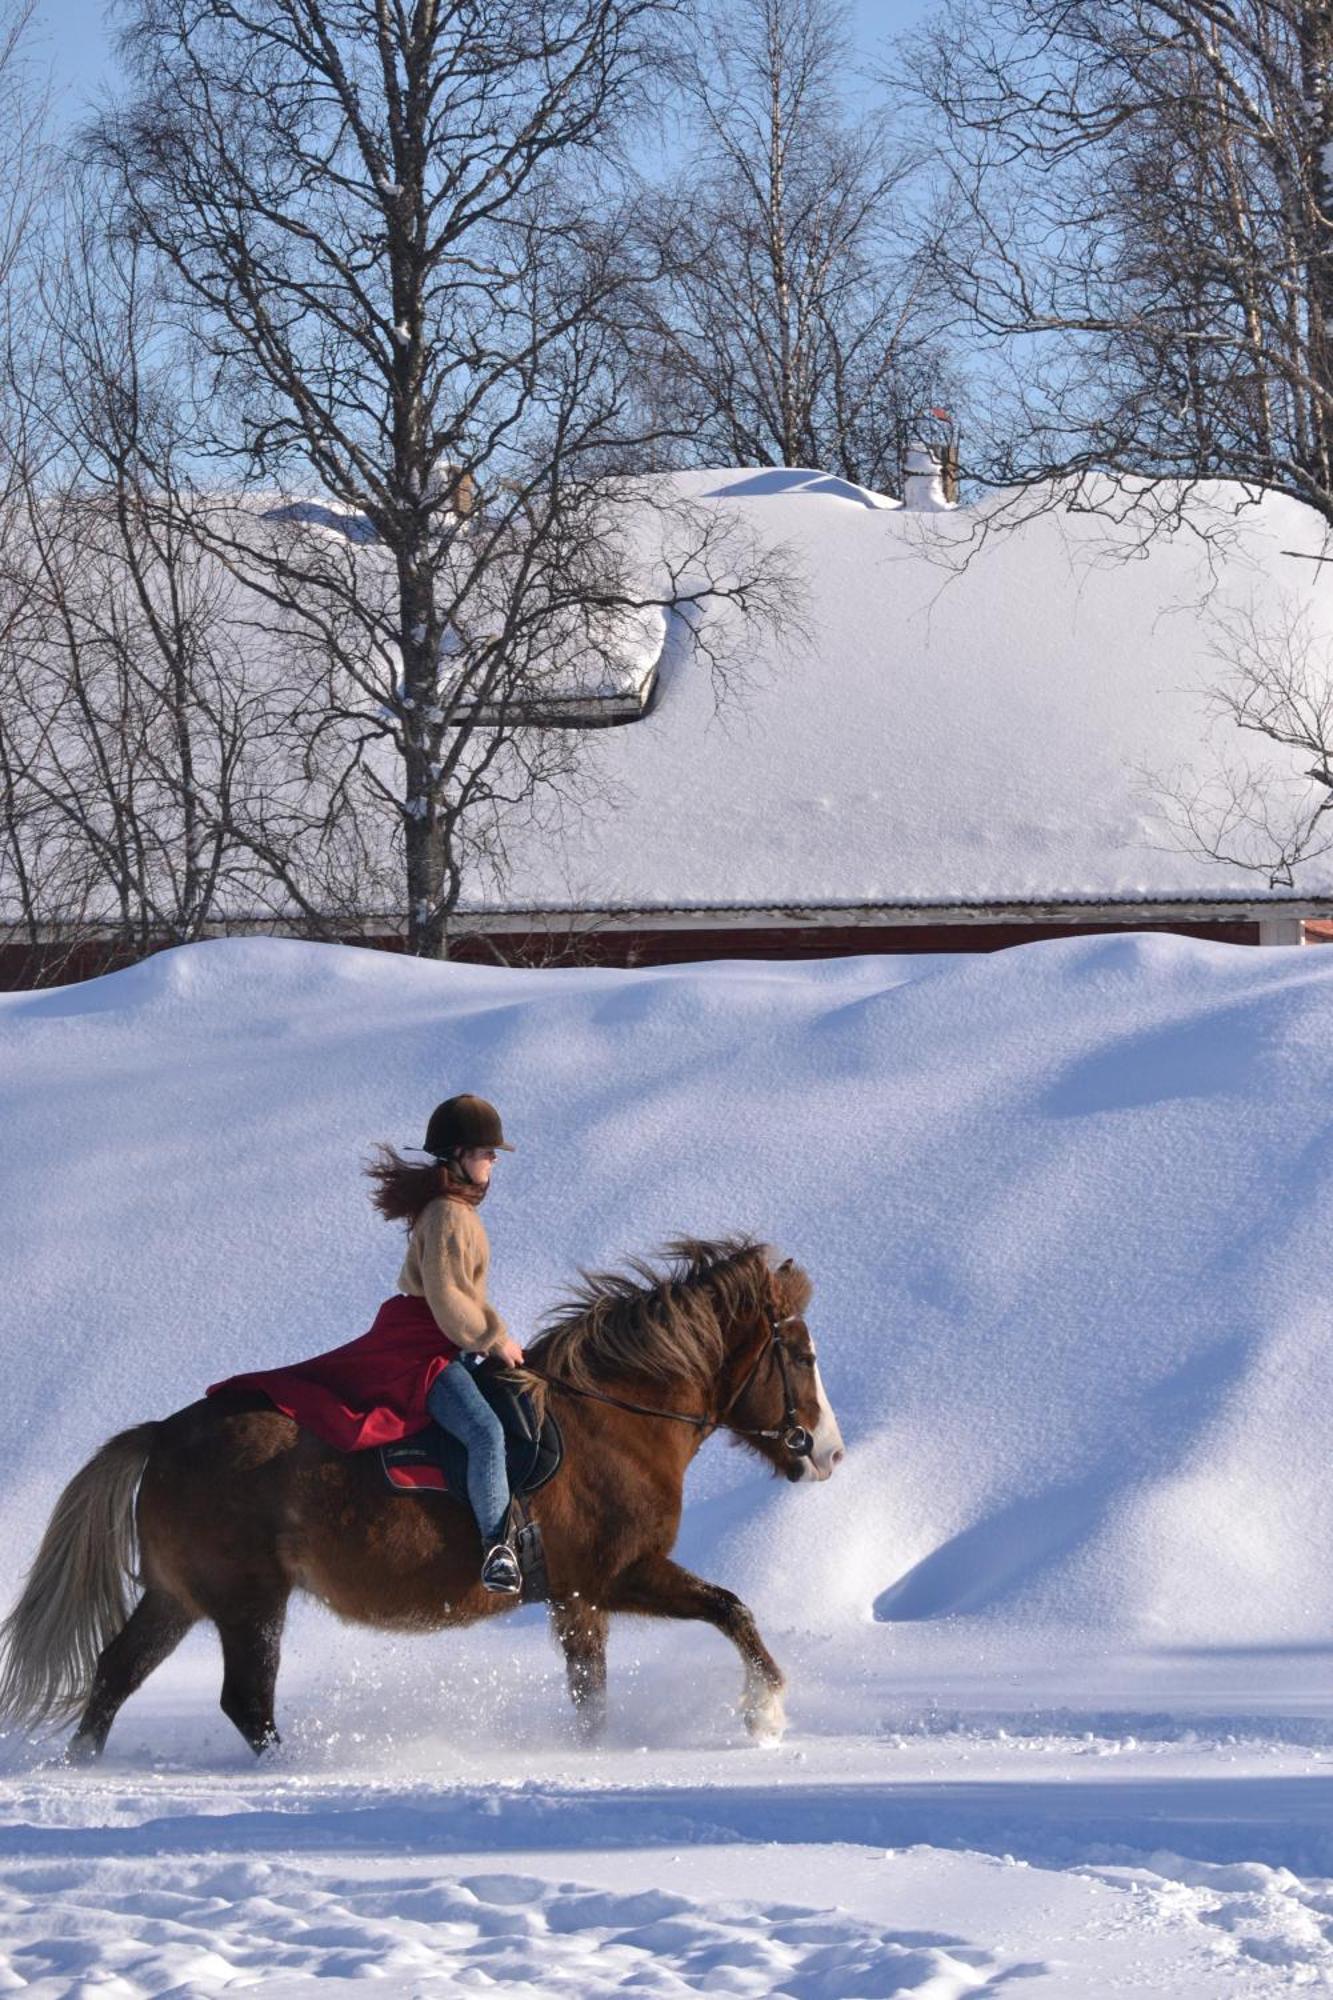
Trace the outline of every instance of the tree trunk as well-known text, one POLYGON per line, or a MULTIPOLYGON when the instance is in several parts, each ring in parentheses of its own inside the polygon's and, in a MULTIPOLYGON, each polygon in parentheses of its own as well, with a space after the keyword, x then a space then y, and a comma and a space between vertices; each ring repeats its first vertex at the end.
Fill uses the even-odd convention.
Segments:
POLYGON ((1308 469, 1324 491, 1333 490, 1333 456, 1330 452, 1330 437, 1333 432, 1333 20, 1325 0, 1300 0, 1297 28, 1303 97, 1309 123, 1308 153, 1302 178, 1307 193, 1308 367, 1317 387, 1310 444, 1312 463, 1308 469))
POLYGON ((403 821, 408 898, 408 946, 413 955, 441 959, 447 956, 447 908, 444 827, 436 766, 442 727, 435 721, 440 637, 431 578, 414 562, 409 549, 399 559, 402 676, 399 695, 404 761, 403 821))

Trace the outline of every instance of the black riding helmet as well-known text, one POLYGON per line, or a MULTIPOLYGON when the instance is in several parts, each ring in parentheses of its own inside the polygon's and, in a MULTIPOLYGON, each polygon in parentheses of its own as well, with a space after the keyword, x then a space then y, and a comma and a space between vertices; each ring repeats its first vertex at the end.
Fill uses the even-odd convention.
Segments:
POLYGON ((429 1118, 423 1150, 441 1159, 459 1151, 491 1149, 510 1151, 516 1150, 504 1139, 499 1112, 489 1102, 477 1096, 465 1093, 452 1097, 436 1106, 429 1118))

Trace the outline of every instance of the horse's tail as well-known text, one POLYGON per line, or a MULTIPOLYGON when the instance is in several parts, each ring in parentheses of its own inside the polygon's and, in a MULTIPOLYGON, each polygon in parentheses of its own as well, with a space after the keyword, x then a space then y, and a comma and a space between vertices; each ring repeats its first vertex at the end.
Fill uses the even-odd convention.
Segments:
POLYGON ((29 1726, 68 1718, 86 1703, 100 1651, 125 1624, 132 1608, 130 1590, 136 1571, 134 1496, 160 1424, 149 1422, 112 1436, 70 1481, 58 1500, 19 1599, 0 1629, 0 1721, 29 1726))

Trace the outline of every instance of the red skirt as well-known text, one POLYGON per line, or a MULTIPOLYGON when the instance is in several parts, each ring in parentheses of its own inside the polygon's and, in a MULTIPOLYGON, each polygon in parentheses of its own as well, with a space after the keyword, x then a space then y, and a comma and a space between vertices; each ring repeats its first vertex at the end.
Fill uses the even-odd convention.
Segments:
POLYGON ((209 1386, 207 1395, 237 1390, 262 1391, 282 1412, 336 1448, 349 1452, 396 1441, 430 1422, 425 1400, 435 1378, 461 1351, 441 1333, 424 1298, 401 1294, 384 1301, 367 1333, 334 1350, 292 1366, 237 1375, 209 1386))

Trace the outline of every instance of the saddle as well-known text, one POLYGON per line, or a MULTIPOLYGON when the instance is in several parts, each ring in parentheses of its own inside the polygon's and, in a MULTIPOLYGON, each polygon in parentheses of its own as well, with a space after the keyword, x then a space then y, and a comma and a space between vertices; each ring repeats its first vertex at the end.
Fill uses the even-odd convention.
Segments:
MULTIPOLYGON (((508 1477, 511 1493, 519 1497, 538 1491, 556 1474, 563 1460, 563 1440, 559 1424, 549 1409, 540 1421, 533 1396, 507 1372, 488 1362, 469 1371, 504 1428, 508 1477)), ((433 1421, 402 1440, 376 1448, 387 1483, 395 1492, 448 1492, 466 1498, 467 1455, 465 1446, 433 1421)))
MULTIPOLYGON (((540 1530, 523 1503, 526 1497, 545 1486, 562 1464, 564 1445, 559 1424, 549 1409, 539 1420, 534 1397, 507 1372, 489 1361, 471 1369, 473 1378, 502 1424, 505 1435, 507 1471, 515 1518, 513 1537, 524 1581, 524 1601, 541 1601, 547 1594, 540 1530)), ((388 1487, 399 1493, 445 1492, 466 1499, 467 1447, 433 1421, 424 1428, 399 1441, 376 1448, 388 1487)))

